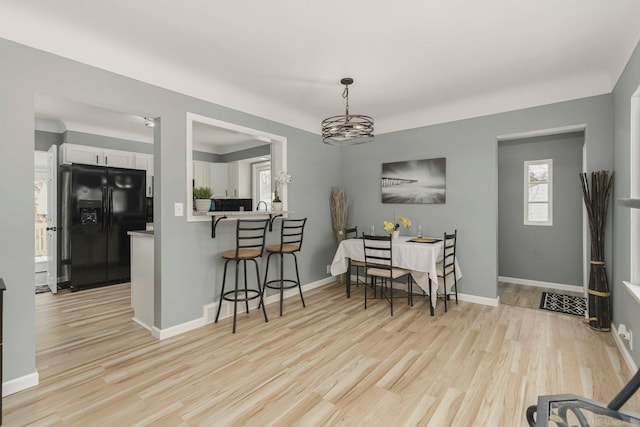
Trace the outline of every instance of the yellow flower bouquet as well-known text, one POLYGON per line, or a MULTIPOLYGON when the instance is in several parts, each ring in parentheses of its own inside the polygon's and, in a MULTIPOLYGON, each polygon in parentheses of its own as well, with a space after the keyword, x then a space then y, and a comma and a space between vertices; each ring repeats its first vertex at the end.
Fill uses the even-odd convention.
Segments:
POLYGON ((402 223, 403 227, 407 228, 411 227, 411 222, 408 218, 404 217, 398 217, 397 221, 399 221, 394 224, 393 222, 385 221, 383 223, 384 230, 388 232, 397 231, 402 223))

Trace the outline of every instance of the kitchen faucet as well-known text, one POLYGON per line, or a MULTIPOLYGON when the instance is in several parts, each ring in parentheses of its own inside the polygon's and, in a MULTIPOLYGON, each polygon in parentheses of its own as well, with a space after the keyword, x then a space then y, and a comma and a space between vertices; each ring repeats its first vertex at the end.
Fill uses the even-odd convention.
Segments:
POLYGON ((258 202, 256 209, 258 212, 260 209, 260 205, 263 204, 264 204, 265 208, 265 211, 267 211, 267 206, 266 202, 261 200, 261 201, 258 202))

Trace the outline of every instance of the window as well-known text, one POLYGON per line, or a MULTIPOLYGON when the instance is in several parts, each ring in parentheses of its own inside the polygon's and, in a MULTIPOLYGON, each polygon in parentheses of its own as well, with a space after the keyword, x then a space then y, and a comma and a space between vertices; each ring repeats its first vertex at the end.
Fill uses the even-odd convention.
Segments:
POLYGON ((544 160, 524 161, 524 225, 539 225, 552 226, 552 170, 553 162, 551 158, 544 160))

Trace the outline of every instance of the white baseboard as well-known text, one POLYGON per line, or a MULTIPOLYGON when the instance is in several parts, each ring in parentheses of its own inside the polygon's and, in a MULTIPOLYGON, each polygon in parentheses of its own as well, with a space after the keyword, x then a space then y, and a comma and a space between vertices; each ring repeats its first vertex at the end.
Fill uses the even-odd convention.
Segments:
MULTIPOLYGON (((458 295, 458 299, 461 301, 469 302, 477 304, 490 306, 495 307, 499 307, 499 297, 495 298, 490 298, 461 293, 459 291, 458 295)), ((405 290, 406 292, 407 288, 406 283, 394 283, 394 289, 405 290)), ((351 285, 354 286, 355 284, 356 276, 353 275, 351 276, 352 280, 351 285)), ((414 290, 415 293, 415 287, 414 290)))
POLYGON ((458 299, 461 301, 469 302, 477 304, 490 306, 495 307, 499 307, 499 297, 495 298, 482 297, 468 294, 458 293, 458 299))
POLYGON ((21 391, 39 385, 39 373, 35 372, 13 380, 6 381, 2 383, 2 396, 7 396, 21 391))
POLYGON ((139 325, 150 331, 151 331, 152 328, 148 325, 142 322, 135 317, 132 317, 132 321, 133 321, 139 325))
POLYGON ((568 291, 575 292, 584 292, 584 287, 576 285, 562 284, 550 282, 537 281, 533 280, 516 278, 510 277, 498 276, 498 281, 530 286, 548 288, 552 289, 568 291))
MULTIPOLYGON (((214 322, 217 309, 217 302, 203 305, 203 317, 168 328, 164 329, 160 329, 155 326, 151 328, 151 332, 154 337, 161 340, 178 335, 214 322)), ((329 277, 303 285, 302 286, 303 291, 308 291, 334 282, 335 278, 329 277)), ((223 301, 223 305, 220 314, 220 320, 233 315, 233 304, 228 301, 223 301)), ((265 298, 265 305, 279 302, 279 295, 275 294, 265 298)), ((284 298, 289 298, 300 294, 296 288, 287 290, 284 294, 284 298)), ((258 300, 252 300, 250 303, 250 309, 257 309, 258 300)), ((242 313, 245 311, 244 304, 238 303, 238 313, 242 313)))
POLYGON ((155 326, 151 328, 151 332, 154 337, 161 340, 175 336, 196 329, 205 325, 204 318, 201 317, 187 322, 164 329, 160 329, 155 326))
POLYGON ((616 325, 612 323, 611 326, 611 333, 616 344, 627 366, 633 375, 637 372, 638 368, 634 361, 632 357, 618 333, 618 329, 616 325))

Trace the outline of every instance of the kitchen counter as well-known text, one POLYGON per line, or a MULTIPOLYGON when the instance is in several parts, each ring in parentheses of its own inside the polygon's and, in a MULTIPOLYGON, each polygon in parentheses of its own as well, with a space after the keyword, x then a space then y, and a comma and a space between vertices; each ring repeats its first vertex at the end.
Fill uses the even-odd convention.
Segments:
POLYGON ((243 218, 244 219, 260 219, 265 217, 269 219, 269 225, 268 230, 272 232, 273 222, 277 217, 285 217, 289 214, 294 213, 294 211, 269 211, 255 210, 253 211, 218 211, 198 212, 194 212, 194 216, 209 216, 212 218, 211 225, 211 237, 215 239, 217 223, 222 220, 243 218))
POLYGON ((140 230, 136 231, 130 231, 127 233, 129 236, 148 237, 153 237, 154 235, 154 230, 140 230))
POLYGON ((128 234, 131 238, 131 306, 134 312, 133 320, 150 331, 154 325, 154 230, 140 230, 138 231, 129 231, 128 234))

